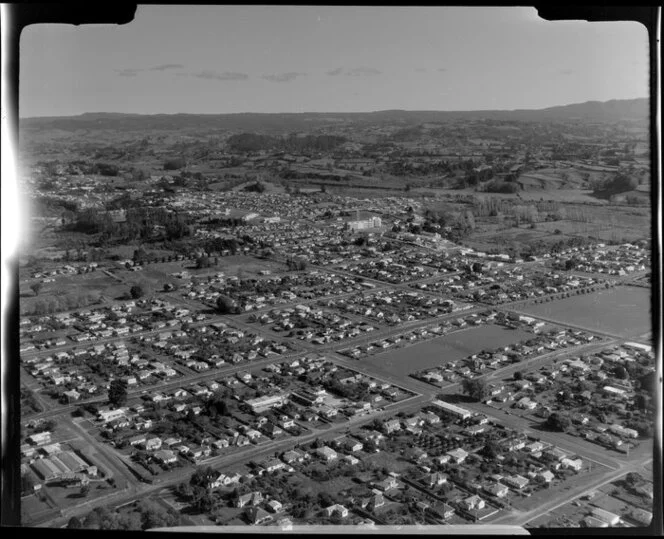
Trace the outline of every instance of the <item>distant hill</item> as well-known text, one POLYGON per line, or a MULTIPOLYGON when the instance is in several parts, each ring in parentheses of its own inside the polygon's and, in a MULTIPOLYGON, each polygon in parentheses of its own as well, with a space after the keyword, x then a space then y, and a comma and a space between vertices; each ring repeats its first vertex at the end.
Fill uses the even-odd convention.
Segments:
POLYGON ((628 100, 595 101, 538 109, 459 111, 417 111, 391 110, 361 113, 247 113, 225 114, 162 114, 150 115, 115 113, 86 113, 78 116, 25 118, 20 120, 20 129, 49 129, 76 130, 80 129, 137 130, 215 129, 285 131, 306 130, 336 123, 385 124, 389 123, 414 124, 462 119, 492 119, 506 121, 543 122, 570 121, 605 122, 628 121, 645 122, 649 117, 649 100, 645 98, 628 100))

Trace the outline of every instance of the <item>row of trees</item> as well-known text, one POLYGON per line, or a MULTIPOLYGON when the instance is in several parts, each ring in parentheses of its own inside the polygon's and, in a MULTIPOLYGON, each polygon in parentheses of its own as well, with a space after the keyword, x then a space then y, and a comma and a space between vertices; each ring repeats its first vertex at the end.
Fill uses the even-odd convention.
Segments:
POLYGON ((491 193, 501 193, 512 194, 517 193, 520 189, 519 185, 515 182, 508 182, 494 179, 490 181, 483 186, 483 191, 491 193))
POLYGON ((67 529, 130 530, 145 530, 155 528, 179 526, 181 520, 180 516, 172 509, 165 510, 157 501, 146 499, 138 502, 132 507, 132 511, 123 513, 112 512, 107 508, 103 506, 95 508, 84 518, 73 517, 68 521, 67 529))
POLYGON ((78 308, 96 304, 102 301, 102 295, 90 293, 88 294, 76 294, 54 295, 47 298, 49 299, 42 299, 36 300, 31 306, 24 304, 21 305, 22 314, 27 315, 31 314, 38 315, 50 314, 58 312, 72 310, 78 308))
POLYGON ((287 266, 289 270, 294 271, 302 271, 306 270, 308 265, 306 260, 301 258, 297 258, 289 257, 286 261, 287 266))

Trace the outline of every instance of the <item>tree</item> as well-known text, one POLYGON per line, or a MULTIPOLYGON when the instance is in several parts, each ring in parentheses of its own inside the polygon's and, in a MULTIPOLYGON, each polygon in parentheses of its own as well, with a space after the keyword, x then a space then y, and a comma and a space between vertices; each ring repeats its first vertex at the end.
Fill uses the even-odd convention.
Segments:
POLYGON ((626 369, 622 365, 618 365, 614 368, 613 373, 613 375, 615 378, 623 380, 628 378, 628 373, 626 369))
POLYGON ((90 486, 89 483, 86 483, 81 486, 80 491, 81 496, 85 497, 89 494, 90 490, 90 486))
POLYGON ((198 269, 209 268, 212 264, 210 258, 207 256, 201 256, 197 258, 196 263, 196 268, 198 269))
POLYGON ((573 269, 578 265, 578 261, 575 259, 568 259, 565 261, 565 265, 564 267, 566 271, 569 271, 573 269))
POLYGON ((181 497, 185 499, 190 499, 193 495, 193 489, 191 484, 186 482, 181 482, 176 488, 176 494, 181 497))
POLYGON ((125 382, 116 378, 115 380, 111 381, 110 386, 108 393, 109 402, 117 407, 123 406, 127 400, 127 386, 125 382))
POLYGON ((216 301, 217 309, 223 314, 227 314, 236 313, 240 310, 237 304, 233 299, 226 296, 219 296, 216 301))
POLYGON ((132 286, 130 290, 130 294, 133 299, 137 299, 141 297, 145 294, 145 292, 142 286, 138 284, 132 286))
POLYGON ((464 379, 462 382, 462 389, 463 393, 467 395, 473 399, 477 401, 481 401, 487 398, 489 393, 488 388, 486 382, 478 379, 464 379))
POLYGON ((40 294, 39 293, 43 287, 43 284, 39 282, 37 282, 30 285, 31 290, 34 292, 35 296, 37 296, 40 294))
POLYGON ((515 381, 524 379, 523 378, 523 374, 522 371, 518 371, 514 372, 513 378, 515 381))
POLYGON ((30 475, 31 474, 25 474, 21 475, 21 494, 27 494, 32 492, 34 485, 34 481, 30 475))
POLYGON ((68 530, 69 529, 80 529, 84 526, 83 525, 81 521, 78 517, 74 516, 72 517, 71 517, 67 525, 68 530))
POLYGON ((147 260, 148 254, 143 247, 139 247, 139 248, 134 250, 134 253, 132 259, 135 263, 136 263, 147 260))
POLYGON ((639 410, 643 410, 647 409, 648 405, 648 399, 645 395, 641 394, 637 394, 634 400, 634 404, 635 408, 639 410))
POLYGON ((174 158, 176 159, 171 159, 164 162, 163 166, 164 170, 177 170, 183 168, 186 164, 184 159, 180 158, 174 158))
POLYGON ((557 412, 553 412, 546 420, 545 424, 549 429, 561 432, 565 432, 569 429, 571 425, 571 421, 569 417, 563 414, 557 412))

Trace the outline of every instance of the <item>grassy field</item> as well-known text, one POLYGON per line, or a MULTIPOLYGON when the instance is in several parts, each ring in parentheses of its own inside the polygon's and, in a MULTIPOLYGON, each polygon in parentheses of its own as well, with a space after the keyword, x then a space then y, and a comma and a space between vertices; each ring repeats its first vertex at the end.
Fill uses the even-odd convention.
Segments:
POLYGON ((37 297, 31 289, 29 285, 39 280, 32 280, 28 283, 20 283, 20 302, 21 312, 26 313, 32 312, 37 304, 49 304, 55 302, 60 306, 58 310, 67 310, 67 297, 77 301, 77 298, 85 298, 80 305, 92 305, 100 299, 113 300, 120 298, 129 291, 128 287, 100 271, 81 275, 74 275, 56 276, 54 282, 44 283, 37 297))
POLYGON ((259 259, 249 256, 237 255, 235 256, 219 257, 218 265, 214 265, 208 268, 197 269, 193 260, 186 260, 162 263, 147 264, 142 271, 134 272, 121 268, 114 272, 117 276, 129 283, 143 283, 153 290, 162 290, 164 283, 168 282, 177 284, 182 281, 172 274, 186 271, 192 276, 201 277, 212 276, 222 272, 226 277, 235 276, 243 278, 261 277, 261 271, 269 271, 273 274, 278 274, 287 271, 286 265, 276 261, 259 259))
POLYGON ((620 286, 606 290, 601 290, 591 294, 580 296, 576 296, 542 304, 530 305, 522 309, 526 312, 535 315, 543 316, 557 321, 570 323, 591 329, 613 333, 625 337, 635 338, 651 332, 652 328, 650 315, 651 309, 650 305, 651 293, 650 289, 626 286, 620 286))
POLYGON ((397 350, 373 356, 362 362, 369 364, 377 370, 381 370, 386 373, 395 374, 405 377, 416 371, 444 364, 449 361, 459 360, 485 349, 496 348, 519 342, 528 338, 531 334, 521 330, 510 330, 494 325, 481 326, 483 327, 472 328, 446 336, 433 339, 422 343, 397 350))

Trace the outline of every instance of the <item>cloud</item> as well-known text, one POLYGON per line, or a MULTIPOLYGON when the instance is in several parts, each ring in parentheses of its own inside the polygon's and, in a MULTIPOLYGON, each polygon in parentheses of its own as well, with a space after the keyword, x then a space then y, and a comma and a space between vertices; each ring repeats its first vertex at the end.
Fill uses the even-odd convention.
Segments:
POLYGON ((381 74, 382 72, 374 68, 368 67, 358 67, 350 69, 345 69, 340 67, 327 72, 327 75, 332 76, 344 75, 347 76, 373 76, 381 74))
POLYGON ((420 72, 425 72, 428 70, 425 68, 415 68, 415 71, 420 72))
POLYGON ((222 81, 237 80, 246 80, 250 77, 247 74, 238 72, 217 72, 209 70, 205 70, 200 72, 195 73, 191 73, 190 76, 203 79, 210 80, 218 80, 222 81))
POLYGON ((576 72, 572 69, 564 69, 558 71, 558 74, 563 75, 570 75, 575 73, 576 72))
POLYGON ((368 67, 358 67, 346 71, 346 76, 373 76, 381 74, 382 72, 374 68, 368 67))
POLYGON ((183 69, 185 66, 181 64, 162 64, 147 68, 133 68, 117 69, 115 70, 118 75, 128 77, 133 77, 142 72, 153 71, 163 71, 173 69, 183 69))
POLYGON ((447 68, 438 68, 437 71, 440 72, 446 72, 447 70, 447 68))
POLYGON ((294 80, 300 76, 305 76, 307 73, 291 72, 284 73, 268 75, 263 75, 262 78, 271 82, 289 82, 294 80))
POLYGON ((182 69, 185 67, 181 64, 161 64, 163 65, 158 65, 147 69, 147 70, 152 71, 162 71, 172 69, 182 69))

